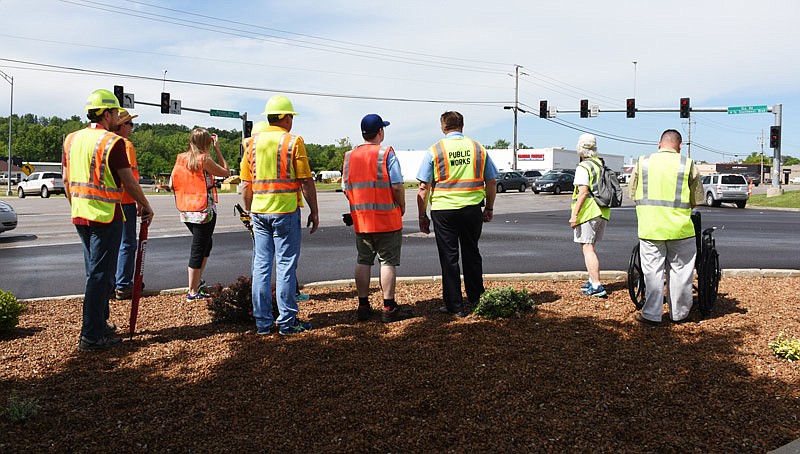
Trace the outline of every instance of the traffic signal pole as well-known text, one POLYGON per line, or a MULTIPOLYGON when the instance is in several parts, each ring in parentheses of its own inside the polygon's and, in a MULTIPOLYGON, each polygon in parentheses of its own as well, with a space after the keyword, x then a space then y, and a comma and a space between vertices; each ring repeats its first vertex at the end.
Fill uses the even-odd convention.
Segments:
MULTIPOLYGON (((771 186, 768 190, 767 197, 772 197, 782 195, 784 191, 781 187, 780 178, 782 174, 780 167, 781 163, 781 145, 779 139, 776 144, 777 145, 773 150, 773 156, 772 179, 771 186)), ((782 104, 777 104, 772 107, 772 112, 775 116, 775 125, 779 128, 781 127, 782 119, 782 104)))

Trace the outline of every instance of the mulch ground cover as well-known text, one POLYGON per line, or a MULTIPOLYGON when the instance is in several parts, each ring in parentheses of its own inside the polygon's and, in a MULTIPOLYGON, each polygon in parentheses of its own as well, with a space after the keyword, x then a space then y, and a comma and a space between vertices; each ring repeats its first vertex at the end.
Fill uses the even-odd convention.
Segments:
MULTIPOLYGON (((537 306, 536 312, 494 322, 474 315, 461 319, 436 312, 441 300, 439 284, 398 284, 397 300, 414 308, 416 318, 384 325, 377 316, 369 322, 357 322, 355 289, 309 289, 312 299, 301 304, 301 319, 313 322, 315 330, 288 337, 255 335, 254 326, 214 324, 204 302, 187 303, 182 296, 158 296, 142 298, 136 337, 107 352, 85 353, 76 351, 82 304, 78 299, 31 302, 15 330, 0 334, 0 407, 11 397, 38 400, 38 414, 20 424, 0 415, 0 452, 344 452, 765 452, 800 438, 800 365, 777 358, 767 345, 780 334, 800 337, 800 278, 722 278, 717 308, 705 319, 694 309, 691 323, 645 327, 632 320, 633 309, 623 280, 606 284, 612 293, 607 300, 580 296, 577 281, 486 282, 489 288, 510 286, 530 291, 537 306)), ((126 333, 129 304, 112 301, 112 320, 126 333)), ((377 289, 371 297, 376 310, 380 305, 377 289)))

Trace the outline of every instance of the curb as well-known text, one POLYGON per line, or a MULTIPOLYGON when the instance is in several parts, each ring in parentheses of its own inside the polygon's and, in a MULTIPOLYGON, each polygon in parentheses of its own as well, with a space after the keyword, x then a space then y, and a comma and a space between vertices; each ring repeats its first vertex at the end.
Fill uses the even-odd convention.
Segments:
MULTIPOLYGON (((484 281, 514 281, 579 280, 587 280, 588 273, 584 271, 565 271, 563 272, 528 273, 516 273, 484 274, 484 281)), ((800 277, 800 269, 726 269, 722 271, 722 278, 749 277, 776 278, 787 278, 800 277)), ((301 288, 318 288, 355 287, 355 279, 341 279, 339 280, 321 281, 304 284, 301 288)), ((441 276, 437 275, 430 276, 406 277, 397 277, 397 283, 417 284, 436 283, 441 282, 441 276)), ((155 296, 168 296, 182 294, 188 292, 186 287, 160 290, 148 290, 143 292, 142 297, 155 296)), ((19 302, 31 302, 51 300, 83 299, 83 294, 23 299, 19 302)), ((609 280, 616 280, 627 279, 627 271, 607 270, 600 273, 602 279, 609 280)), ((375 277, 370 280, 371 285, 379 283, 379 278, 375 277)))

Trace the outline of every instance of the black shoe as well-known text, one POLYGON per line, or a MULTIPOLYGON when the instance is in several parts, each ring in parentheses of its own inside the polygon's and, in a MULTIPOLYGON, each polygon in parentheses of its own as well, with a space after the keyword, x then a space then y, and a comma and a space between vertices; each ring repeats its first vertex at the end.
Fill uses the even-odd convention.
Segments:
POLYGON ((411 309, 403 306, 398 305, 393 309, 389 311, 383 309, 381 312, 381 321, 384 323, 389 323, 404 320, 413 317, 413 313, 411 309))
POLYGON ((112 334, 117 331, 117 326, 113 323, 106 322, 104 333, 106 336, 112 334))
POLYGON ((357 321, 365 321, 369 320, 372 316, 373 310, 370 305, 359 305, 357 313, 357 321))
POLYGON ((634 320, 644 325, 652 327, 656 327, 660 326, 660 322, 654 321, 644 318, 640 311, 636 311, 634 315, 634 320))
POLYGON ((456 312, 450 311, 446 306, 442 306, 437 310, 441 313, 448 314, 457 317, 462 318, 467 316, 469 314, 468 313, 465 308, 461 310, 456 312))
POLYGON ((120 289, 119 288, 115 290, 115 298, 118 300, 124 300, 131 299, 132 297, 133 287, 131 286, 120 289))
POLYGON ((123 342, 120 338, 108 337, 105 336, 95 341, 92 341, 85 337, 81 336, 78 345, 78 349, 82 351, 96 351, 109 349, 119 345, 123 342))

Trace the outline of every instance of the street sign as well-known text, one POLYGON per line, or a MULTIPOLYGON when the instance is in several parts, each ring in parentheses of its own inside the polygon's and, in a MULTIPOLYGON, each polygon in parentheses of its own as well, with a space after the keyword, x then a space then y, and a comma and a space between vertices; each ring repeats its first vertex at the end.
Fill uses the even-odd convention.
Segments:
POLYGON ((29 176, 29 175, 35 171, 35 167, 29 163, 27 163, 22 166, 21 167, 21 171, 24 173, 29 176))
POLYGON ((767 113, 767 105, 762 105, 760 106, 742 106, 728 107, 727 112, 729 114, 741 114, 762 113, 767 113))
POLYGON ((124 92, 123 97, 122 107, 126 109, 133 109, 135 108, 135 104, 134 95, 133 93, 125 93, 124 92))
POLYGON ((210 109, 210 116, 222 117, 233 118, 239 118, 240 116, 239 112, 235 111, 220 110, 214 109, 210 109))
POLYGON ((169 113, 171 114, 175 114, 180 115, 181 113, 181 102, 182 101, 174 99, 170 100, 170 106, 169 113))

